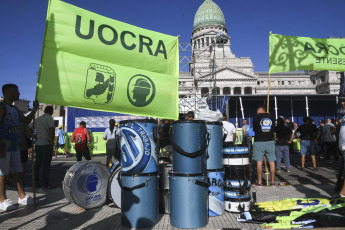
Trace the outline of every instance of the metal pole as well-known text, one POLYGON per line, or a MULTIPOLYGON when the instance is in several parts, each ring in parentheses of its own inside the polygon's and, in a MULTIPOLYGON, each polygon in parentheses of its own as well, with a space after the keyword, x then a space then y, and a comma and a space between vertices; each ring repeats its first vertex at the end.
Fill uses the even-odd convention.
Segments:
POLYGON ((309 111, 308 102, 308 98, 306 95, 306 113, 309 118, 309 111))
POLYGON ((274 97, 275 101, 275 116, 276 120, 278 117, 278 111, 277 104, 277 100, 276 96, 274 97))
POLYGON ((237 104, 237 100, 236 102, 236 124, 235 125, 237 129, 238 126, 238 115, 237 104))
POLYGON ((244 119, 244 111, 241 97, 239 97, 240 101, 241 112, 242 114, 242 119, 244 119))

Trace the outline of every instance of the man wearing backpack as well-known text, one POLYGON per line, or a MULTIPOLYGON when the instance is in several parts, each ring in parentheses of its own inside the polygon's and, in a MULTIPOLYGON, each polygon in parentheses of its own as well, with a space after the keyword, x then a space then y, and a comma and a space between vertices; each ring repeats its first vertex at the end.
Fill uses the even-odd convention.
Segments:
POLYGON ((78 128, 74 130, 74 132, 71 138, 71 142, 75 142, 75 147, 77 159, 77 161, 81 161, 82 160, 82 156, 84 156, 87 161, 90 161, 91 159, 89 150, 87 144, 90 143, 91 139, 90 134, 88 129, 86 129, 86 123, 83 121, 81 121, 78 128))
POLYGON ((25 117, 17 108, 12 105, 15 101, 19 100, 19 94, 18 86, 13 84, 6 84, 2 86, 2 92, 4 97, 3 102, 0 103, 0 210, 9 211, 14 209, 17 207, 6 197, 6 186, 5 182, 10 168, 11 169, 18 193, 19 196, 18 201, 19 206, 24 206, 34 203, 32 198, 25 194, 23 186, 23 177, 20 153, 18 147, 18 136, 19 122, 29 124, 33 118, 38 108, 39 104, 36 100, 33 104, 33 109, 29 115, 25 117))

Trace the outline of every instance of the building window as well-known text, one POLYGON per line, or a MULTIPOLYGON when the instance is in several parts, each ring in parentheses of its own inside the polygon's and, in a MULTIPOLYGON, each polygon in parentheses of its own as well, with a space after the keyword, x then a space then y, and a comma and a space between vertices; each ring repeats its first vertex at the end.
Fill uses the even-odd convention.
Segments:
POLYGON ((257 81, 257 85, 260 85, 260 81, 257 81))
POLYGON ((230 95, 230 87, 224 87, 223 90, 223 94, 226 95, 230 95))
POLYGON ((282 85, 284 85, 284 81, 282 81, 282 85))
POLYGON ((209 46, 209 37, 206 37, 206 45, 209 46))
POLYGON ((202 88, 201 89, 201 95, 205 95, 209 93, 209 88, 205 87, 204 87, 202 88))
POLYGON ((234 89, 234 93, 235 95, 238 94, 240 95, 241 93, 241 87, 235 87, 234 89))
POLYGON ((244 94, 252 94, 252 88, 250 87, 245 87, 244 92, 244 94))
POLYGON ((203 48, 204 46, 204 38, 201 39, 202 45, 203 48))

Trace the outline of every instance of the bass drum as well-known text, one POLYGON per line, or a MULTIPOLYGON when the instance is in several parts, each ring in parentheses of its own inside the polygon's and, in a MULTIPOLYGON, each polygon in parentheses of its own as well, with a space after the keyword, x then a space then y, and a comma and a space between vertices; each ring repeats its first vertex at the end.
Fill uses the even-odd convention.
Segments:
POLYGON ((122 168, 121 167, 120 163, 118 162, 114 167, 111 175, 109 180, 108 189, 109 190, 108 192, 110 196, 110 198, 114 203, 116 207, 121 208, 121 188, 117 179, 122 168))
POLYGON ((108 180, 110 175, 108 168, 102 164, 97 162, 77 162, 68 170, 65 176, 63 184, 63 190, 66 197, 70 202, 75 204, 79 206, 84 209, 89 209, 99 207, 103 205, 106 201, 108 180))

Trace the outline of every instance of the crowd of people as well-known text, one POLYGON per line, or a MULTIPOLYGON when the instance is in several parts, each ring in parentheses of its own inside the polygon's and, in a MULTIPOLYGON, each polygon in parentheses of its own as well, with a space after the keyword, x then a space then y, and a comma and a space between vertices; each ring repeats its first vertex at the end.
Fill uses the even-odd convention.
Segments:
MULTIPOLYGON (((53 117, 53 106, 46 106, 43 115, 37 118, 35 122, 30 125, 36 113, 39 103, 35 101, 31 112, 25 117, 12 103, 19 99, 20 94, 17 86, 13 84, 7 84, 2 86, 3 100, 0 104, 0 209, 8 211, 17 207, 6 197, 6 182, 10 171, 18 192, 18 205, 23 206, 33 204, 33 199, 25 193, 23 180, 29 155, 32 150, 32 142, 35 142, 36 155, 34 167, 35 181, 35 188, 52 189, 56 188, 50 182, 50 169, 52 158, 56 157, 59 147, 63 150, 65 156, 70 157, 65 148, 66 133, 60 125, 56 133, 53 117), (55 151, 52 149, 55 144, 55 151)), ((345 157, 345 119, 339 119, 333 124, 332 120, 328 118, 326 122, 320 121, 320 126, 316 127, 314 121, 309 117, 303 117, 303 124, 299 126, 286 118, 279 117, 277 120, 262 106, 257 109, 257 114, 253 119, 253 127, 249 126, 245 118, 242 123, 243 143, 249 148, 253 155, 253 159, 256 163, 257 173, 257 182, 253 185, 258 187, 262 186, 262 170, 263 162, 268 162, 271 178, 271 186, 275 186, 275 174, 282 172, 281 161, 283 160, 288 173, 292 172, 289 156, 294 150, 293 145, 294 138, 300 143, 300 149, 301 159, 300 170, 306 171, 305 166, 306 156, 308 152, 311 157, 314 172, 318 171, 317 160, 322 158, 327 162, 331 162, 331 156, 336 161, 345 157)), ((86 161, 91 161, 90 152, 87 145, 91 140, 90 132, 86 127, 86 123, 82 121, 74 131, 71 137, 71 142, 75 142, 76 157, 77 161, 81 161, 83 155, 86 161)), ((110 168, 113 157, 119 161, 119 153, 117 156, 120 135, 117 123, 111 119, 103 137, 106 142, 106 163, 110 168)), ((158 131, 160 146, 160 159, 172 162, 172 155, 173 149, 170 139, 171 120, 160 120, 158 131)), ((236 129, 224 113, 223 127, 225 132, 223 143, 224 147, 234 146, 236 142, 236 129)), ((339 173, 338 196, 345 197, 345 185, 341 180, 343 171, 339 173)), ((179 119, 192 120, 196 119, 194 112, 190 111, 184 116, 179 119)), ((345 97, 342 104, 345 109, 345 97)))

